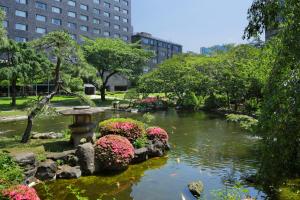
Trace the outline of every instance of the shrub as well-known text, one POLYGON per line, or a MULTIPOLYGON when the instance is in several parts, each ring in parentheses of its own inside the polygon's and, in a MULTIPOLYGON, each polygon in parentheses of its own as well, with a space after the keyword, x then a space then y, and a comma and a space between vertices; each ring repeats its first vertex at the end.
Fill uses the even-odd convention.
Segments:
POLYGON ((147 137, 152 140, 157 139, 163 142, 164 143, 168 142, 168 133, 163 129, 159 127, 151 127, 146 130, 147 134, 147 137))
POLYGON ((124 137, 116 135, 108 135, 101 138, 96 142, 95 151, 96 159, 97 161, 103 169, 114 170, 121 170, 126 168, 134 157, 134 149, 132 145, 129 141, 129 140, 124 137))
POLYGON ((239 123, 242 128, 248 131, 249 131, 253 132, 257 126, 258 124, 258 120, 252 117, 245 115, 231 114, 226 115, 226 117, 227 120, 232 122, 239 123))
POLYGON ((18 185, 11 187, 2 191, 2 194, 4 198, 8 198, 10 200, 40 200, 40 199, 37 194, 35 189, 33 188, 31 188, 25 185, 18 185))
POLYGON ((18 184, 22 182, 24 177, 23 176, 23 171, 19 165, 6 153, 0 152, 0 189, 3 189, 9 186, 14 184, 18 184))
POLYGON ((148 97, 141 100, 136 101, 135 103, 135 107, 141 111, 145 111, 158 110, 164 110, 168 107, 166 102, 162 100, 157 97, 148 97))
POLYGON ((113 118, 115 119, 111 119, 101 122, 99 126, 100 128, 100 132, 102 136, 109 135, 119 135, 125 137, 132 143, 134 143, 138 138, 142 137, 145 133, 145 124, 141 122, 132 119, 120 118, 113 118))
POLYGON ((224 107, 226 107, 226 97, 221 95, 211 95, 205 100, 204 107, 204 108, 209 110, 216 109, 224 107))

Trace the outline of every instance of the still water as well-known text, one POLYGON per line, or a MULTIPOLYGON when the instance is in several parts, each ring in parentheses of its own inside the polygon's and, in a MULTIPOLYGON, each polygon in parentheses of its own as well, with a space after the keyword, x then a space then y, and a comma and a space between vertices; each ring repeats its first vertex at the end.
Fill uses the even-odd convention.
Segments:
MULTIPOLYGON (((47 185, 53 195, 52 199, 67 200, 72 200, 76 198, 65 188, 70 185, 85 191, 83 195, 92 200, 100 199, 103 200, 109 199, 124 200, 136 199, 134 200, 164 200, 191 199, 195 199, 189 192, 187 188, 187 184, 193 181, 201 180, 204 184, 204 199, 214 199, 212 194, 216 190, 225 188, 225 182, 239 182, 243 175, 255 173, 255 167, 258 163, 257 146, 257 140, 239 128, 236 124, 228 123, 225 119, 213 115, 200 112, 177 112, 174 110, 154 113, 155 119, 152 124, 158 125, 164 128, 169 132, 172 149, 165 157, 152 159, 142 164, 132 165, 124 172, 117 174, 107 174, 89 177, 84 177, 74 180, 60 180, 53 182, 48 182, 47 185)), ((65 129, 72 122, 72 118, 64 117, 57 117, 53 119, 45 119, 37 121, 34 126, 35 131, 41 132, 50 131, 59 131, 65 129)), ((137 119, 143 118, 140 114, 118 113, 106 112, 93 117, 98 121, 112 117, 129 117, 137 119)), ((0 124, 1 130, 7 130, 9 135, 21 133, 24 129, 24 122, 0 124)), ((250 195, 259 199, 263 199, 264 194, 254 187, 243 185, 250 191, 250 195)), ((38 186, 37 188, 42 198, 45 198, 45 192, 42 186, 38 186)))

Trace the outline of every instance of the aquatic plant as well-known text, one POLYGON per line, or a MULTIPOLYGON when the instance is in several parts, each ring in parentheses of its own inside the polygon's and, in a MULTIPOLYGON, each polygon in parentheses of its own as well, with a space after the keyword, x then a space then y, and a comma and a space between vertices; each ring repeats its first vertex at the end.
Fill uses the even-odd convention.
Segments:
POLYGON ((159 127, 151 127, 146 130, 147 137, 151 140, 157 139, 165 143, 168 142, 169 137, 167 132, 163 129, 159 127))
POLYGON ((136 139, 140 138, 141 137, 145 134, 145 126, 146 125, 141 122, 132 119, 126 118, 114 118, 101 122, 99 126, 100 128, 100 132, 102 136, 109 135, 119 135, 125 137, 132 143, 134 143, 136 139))
POLYGON ((133 158, 134 156, 134 149, 133 145, 129 142, 129 140, 124 137, 117 135, 108 135, 99 139, 96 143, 95 147, 95 151, 96 161, 99 162, 100 166, 104 169, 113 170, 121 170, 127 168, 127 167, 133 158))
POLYGON ((4 198, 8 198, 10 200, 40 200, 35 189, 25 185, 16 185, 2 191, 2 195, 4 198))

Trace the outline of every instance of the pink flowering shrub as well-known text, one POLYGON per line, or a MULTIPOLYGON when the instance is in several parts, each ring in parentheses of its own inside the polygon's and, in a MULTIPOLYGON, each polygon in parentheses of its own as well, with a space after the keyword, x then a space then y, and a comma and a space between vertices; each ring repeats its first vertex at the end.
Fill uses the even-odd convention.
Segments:
POLYGON ((111 119, 101 122, 99 126, 100 128, 100 132, 102 136, 109 135, 119 135, 125 137, 132 143, 134 143, 138 138, 142 137, 145 133, 145 125, 141 122, 132 119, 118 118, 114 118, 116 119, 111 119))
POLYGON ((134 157, 134 148, 130 142, 129 141, 129 140, 124 137, 117 135, 108 135, 101 138, 96 142, 95 149, 95 154, 96 160, 103 169, 114 170, 121 170, 126 168, 134 157))
POLYGON ((156 103, 156 102, 160 100, 156 97, 148 97, 144 99, 143 99, 137 102, 140 102, 138 103, 152 104, 156 103))
POLYGON ((168 106, 166 101, 163 100, 158 97, 148 97, 141 100, 136 101, 135 103, 135 107, 139 110, 143 112, 147 111, 156 110, 166 110, 168 106))
POLYGON ((146 130, 147 137, 151 140, 157 139, 165 143, 168 142, 169 137, 167 132, 163 129, 159 127, 151 127, 146 130))
POLYGON ((2 196, 7 198, 11 200, 40 200, 40 199, 37 194, 35 189, 33 188, 31 188, 25 185, 17 185, 12 187, 11 187, 2 191, 2 196))

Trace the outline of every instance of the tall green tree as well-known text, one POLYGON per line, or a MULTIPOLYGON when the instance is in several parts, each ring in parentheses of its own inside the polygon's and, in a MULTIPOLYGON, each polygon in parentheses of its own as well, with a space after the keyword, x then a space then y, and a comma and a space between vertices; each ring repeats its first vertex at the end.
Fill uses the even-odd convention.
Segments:
POLYGON ((129 44, 121 40, 114 39, 100 38, 93 40, 86 38, 83 47, 84 54, 88 63, 95 67, 97 69, 98 73, 102 80, 102 84, 100 88, 101 100, 105 101, 105 91, 109 80, 113 75, 120 74, 128 77, 140 74, 144 66, 151 57, 152 53, 144 50, 140 48, 135 44, 129 44))
POLYGON ((45 55, 41 53, 37 53, 32 47, 25 43, 18 43, 10 39, 6 44, 0 47, 0 57, 2 58, 2 62, 0 64, 0 74, 3 79, 9 80, 11 88, 12 88, 11 93, 11 99, 12 97, 11 105, 16 107, 16 101, 17 83, 23 80, 29 82, 33 80, 42 79, 48 71, 51 64, 48 59, 45 55))
POLYGON ((54 89, 46 96, 42 98, 33 106, 32 110, 28 116, 26 129, 24 132, 21 142, 26 143, 30 139, 30 135, 32 128, 34 119, 39 113, 43 112, 49 103, 51 99, 61 91, 69 94, 76 95, 71 91, 67 81, 64 79, 68 74, 67 78, 72 77, 78 78, 74 74, 75 72, 79 73, 78 68, 88 68, 88 65, 85 64, 85 61, 79 46, 70 36, 67 32, 61 31, 56 31, 48 34, 39 39, 33 41, 31 45, 38 50, 45 53, 52 60, 53 64, 50 70, 51 78, 54 85, 54 89))
POLYGON ((287 178, 300 177, 300 95, 300 33, 300 4, 299 0, 275 0, 271 1, 265 0, 255 0, 248 13, 249 23, 245 31, 245 37, 254 37, 260 34, 266 28, 271 28, 276 29, 277 35, 269 42, 275 50, 274 62, 272 62, 272 69, 265 89, 264 100, 260 122, 260 131, 263 138, 262 152, 263 152, 260 174, 264 183, 277 186, 287 178))
POLYGON ((2 46, 6 44, 7 42, 7 33, 4 27, 3 26, 3 22, 5 18, 5 14, 3 10, 1 8, 0 11, 0 46, 2 46))

